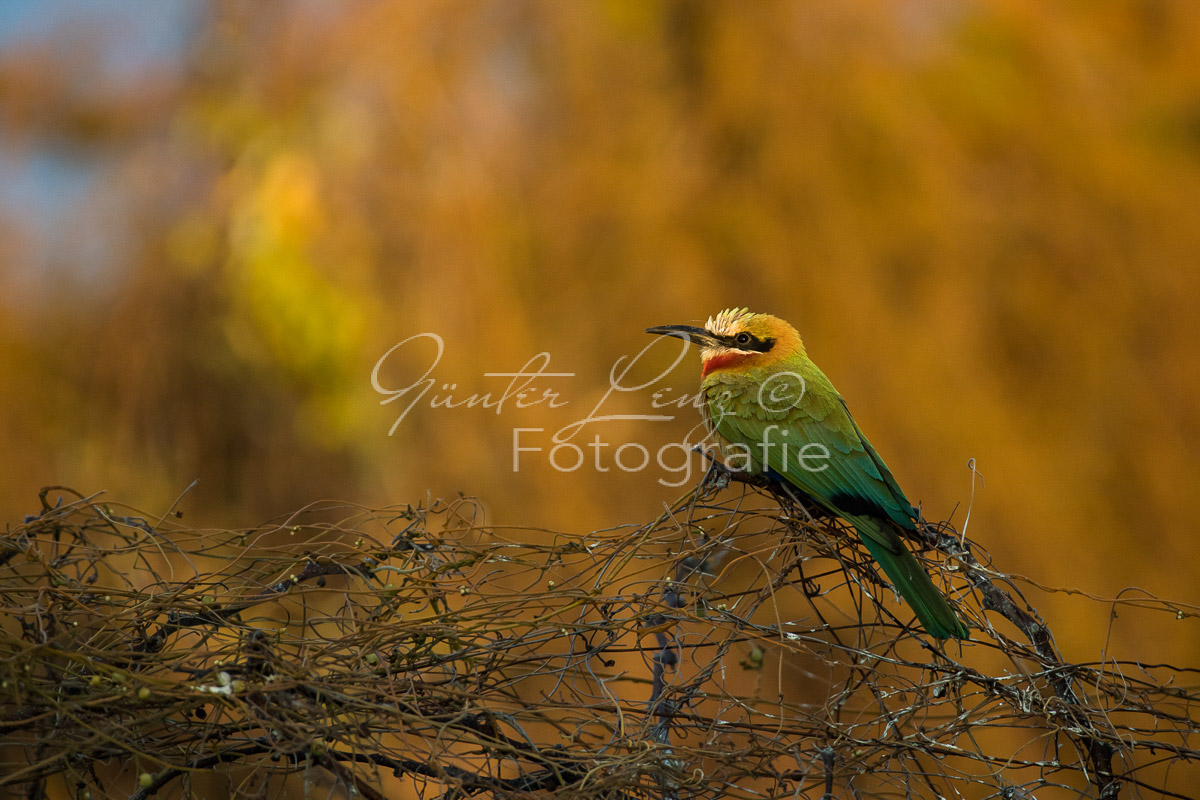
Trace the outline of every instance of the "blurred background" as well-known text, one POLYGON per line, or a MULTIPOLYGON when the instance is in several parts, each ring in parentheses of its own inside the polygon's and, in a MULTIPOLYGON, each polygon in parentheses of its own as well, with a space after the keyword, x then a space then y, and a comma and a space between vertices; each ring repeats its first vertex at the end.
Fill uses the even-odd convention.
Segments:
MULTIPOLYGON (((1051 4, 1027 0, 790 3, 600 2, 237 2, 186 0, 9 0, 0 9, 0 509, 8 525, 37 510, 38 487, 61 483, 161 514, 177 501, 191 523, 249 526, 325 497, 379 506, 463 493, 480 497, 492 522, 584 531, 649 520, 687 487, 656 466, 628 474, 607 461, 560 473, 548 464, 551 434, 602 404, 604 414, 650 414, 653 391, 693 392, 699 376, 695 353, 650 387, 604 398, 614 363, 648 345, 647 325, 696 322, 732 304, 778 314, 794 323, 908 493, 930 518, 963 522, 978 465, 969 529, 1003 569, 1107 599, 1128 587, 1195 604, 1195 580, 1200 391, 1200 6, 1186 0, 1051 4), (381 405, 371 372, 392 346, 418 333, 437 333, 445 347, 430 392, 381 405), (434 408, 435 394, 503 393, 511 373, 544 351, 552 373, 531 386, 556 391, 558 407, 434 408), (514 429, 529 448, 513 472, 514 429)), ((1193 621, 1111 619, 1104 604, 1038 597, 1069 660, 1095 661, 1106 642, 1168 662, 1200 656, 1193 621)), ((627 441, 654 450, 684 436, 697 419, 689 407, 672 419, 596 422, 576 439, 603 438, 602 460, 627 441)), ((395 350, 378 368, 378 384, 401 389, 426 375, 437 349, 426 337, 395 350)), ((669 367, 678 349, 661 341, 630 372, 646 381, 669 367)))

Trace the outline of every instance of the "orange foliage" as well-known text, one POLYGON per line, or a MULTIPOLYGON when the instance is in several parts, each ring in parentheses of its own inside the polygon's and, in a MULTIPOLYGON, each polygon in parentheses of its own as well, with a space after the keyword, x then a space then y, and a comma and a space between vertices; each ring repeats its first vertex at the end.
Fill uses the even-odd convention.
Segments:
MULTIPOLYGON (((661 470, 598 473, 593 465, 559 473, 537 452, 512 471, 514 428, 545 428, 524 441, 548 449, 552 432, 586 415, 605 393, 613 361, 646 346, 645 326, 696 321, 735 303, 792 320, 912 499, 932 518, 965 517, 974 458, 986 482, 975 490, 969 530, 1007 569, 1107 597, 1129 586, 1194 601, 1195 495, 1200 485, 1200 335, 1200 224, 1200 6, 1176 2, 1048 4, 1022 0, 899 3, 445 2, 316 5, 211 3, 175 77, 79 89, 87 65, 30 51, 0 55, 0 115, 20 145, 64 141, 104 166, 90 205, 122 232, 100 278, 64 280, 78 264, 30 277, 25 247, 0 248, 9 311, 0 320, 0 439, 4 519, 32 510, 38 486, 59 482, 161 509, 197 479, 181 508, 206 520, 245 523, 328 496, 377 505, 463 490, 482 497, 496 520, 588 530, 648 519, 683 490, 663 487, 661 470), (404 401, 380 406, 370 370, 390 346, 423 331, 445 340, 435 389, 387 435, 404 401), (428 399, 451 383, 456 397, 504 389, 503 377, 545 350, 549 371, 575 374, 537 381, 570 402, 562 407, 430 409, 428 399)), ((1069 659, 1093 660, 1106 641, 1166 661, 1194 662, 1200 652, 1194 621, 1077 619, 1056 595, 1041 602, 1069 659)), ((697 419, 685 408, 673 422, 612 421, 585 428, 579 438, 657 447, 682 437, 697 419)), ((605 413, 647 414, 654 388, 692 391, 699 371, 690 357, 656 387, 609 397, 605 413)), ((433 358, 424 341, 389 357, 379 381, 394 387, 414 382, 433 358)), ((636 369, 647 379, 673 355, 656 347, 636 369)), ((4 238, 25 242, 21 219, 7 219, 4 238)))

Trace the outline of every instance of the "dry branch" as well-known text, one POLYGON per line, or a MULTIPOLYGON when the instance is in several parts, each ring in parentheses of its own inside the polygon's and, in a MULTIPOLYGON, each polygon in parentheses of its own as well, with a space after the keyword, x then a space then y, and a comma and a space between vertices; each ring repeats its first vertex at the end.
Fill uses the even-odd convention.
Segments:
MULTIPOLYGON (((838 521, 810 516, 798 499, 726 473, 703 485, 646 526, 580 535, 488 527, 470 499, 377 510, 327 504, 304 509, 279 523, 246 530, 199 530, 56 489, 42 493, 42 510, 0 539, 0 790, 13 796, 148 797, 257 792, 286 797, 299 786, 327 785, 362 796, 635 798, 778 797, 1185 797, 1197 762, 1196 670, 1129 660, 1077 665, 1063 660, 1046 625, 980 547, 944 524, 925 526, 930 565, 973 626, 972 642, 942 645, 924 635, 838 521)), ((1176 614, 1178 606, 1140 598, 1136 606, 1176 614)))

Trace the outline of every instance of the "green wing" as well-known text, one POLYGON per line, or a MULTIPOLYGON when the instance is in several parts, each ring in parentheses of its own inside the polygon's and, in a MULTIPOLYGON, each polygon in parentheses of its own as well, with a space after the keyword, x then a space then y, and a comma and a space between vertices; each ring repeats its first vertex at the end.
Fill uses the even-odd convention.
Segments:
POLYGON ((914 530, 913 509, 884 462, 860 431, 841 397, 811 361, 804 379, 794 372, 791 387, 782 378, 766 398, 762 390, 736 392, 727 389, 710 392, 709 414, 718 433, 732 443, 745 446, 756 467, 774 471, 831 512, 851 521, 868 549, 931 635, 941 638, 966 638, 969 632, 892 526, 914 530))
POLYGON ((766 398, 759 392, 728 395, 713 393, 709 411, 718 432, 728 441, 748 447, 756 466, 773 470, 832 512, 848 517, 867 516, 885 518, 907 529, 913 529, 912 508, 888 468, 860 431, 839 394, 814 365, 811 376, 792 378, 792 386, 781 385, 766 398))

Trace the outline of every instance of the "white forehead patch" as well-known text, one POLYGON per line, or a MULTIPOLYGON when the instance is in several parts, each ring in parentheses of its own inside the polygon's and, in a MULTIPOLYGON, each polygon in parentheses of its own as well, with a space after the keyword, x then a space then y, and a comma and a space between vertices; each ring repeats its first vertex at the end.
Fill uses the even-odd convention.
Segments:
POLYGON ((754 315, 745 308, 731 308, 723 311, 707 320, 705 326, 707 330, 716 335, 728 335, 738 328, 738 323, 746 318, 754 315))

